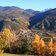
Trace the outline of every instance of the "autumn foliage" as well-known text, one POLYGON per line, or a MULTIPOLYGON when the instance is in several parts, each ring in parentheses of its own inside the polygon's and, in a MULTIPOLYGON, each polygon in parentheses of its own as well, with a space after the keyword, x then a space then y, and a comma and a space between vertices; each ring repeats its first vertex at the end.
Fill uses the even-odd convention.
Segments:
POLYGON ((16 41, 16 37, 14 33, 15 32, 13 32, 8 28, 4 28, 0 33, 0 50, 4 50, 6 48, 11 46, 9 45, 16 41))
POLYGON ((50 42, 48 42, 48 46, 47 47, 48 53, 52 54, 50 53, 52 53, 56 55, 56 41, 53 41, 52 37, 50 40, 50 42))
POLYGON ((31 31, 30 34, 28 32, 25 33, 24 31, 21 31, 18 35, 15 34, 15 32, 11 31, 9 28, 5 28, 0 32, 0 52, 3 52, 5 50, 5 52, 9 50, 10 53, 22 53, 23 54, 24 53, 24 54, 27 53, 27 54, 38 54, 39 55, 45 56, 45 55, 48 56, 48 55, 51 56, 52 55, 52 56, 55 56, 56 55, 56 41, 53 41, 53 38, 50 38, 49 41, 46 43, 43 38, 40 37, 37 33, 34 38, 31 37, 31 31), (49 54, 47 55, 47 54, 49 54), (30 38, 31 37, 31 38, 30 38), (6 49, 6 50, 5 49, 6 49))
POLYGON ((36 33, 36 35, 32 40, 32 45, 34 49, 37 54, 44 54, 42 53, 46 54, 45 53, 51 54, 54 53, 55 55, 56 51, 56 41, 55 43, 51 37, 50 40, 47 44, 46 44, 44 40, 38 35, 36 33))
POLYGON ((32 41, 33 48, 36 50, 36 53, 41 54, 43 51, 45 47, 45 41, 44 43, 43 39, 41 39, 39 35, 36 35, 32 41))
POLYGON ((9 29, 5 28, 0 32, 0 52, 5 49, 8 43, 7 39, 9 38, 9 35, 11 35, 11 31, 9 29))

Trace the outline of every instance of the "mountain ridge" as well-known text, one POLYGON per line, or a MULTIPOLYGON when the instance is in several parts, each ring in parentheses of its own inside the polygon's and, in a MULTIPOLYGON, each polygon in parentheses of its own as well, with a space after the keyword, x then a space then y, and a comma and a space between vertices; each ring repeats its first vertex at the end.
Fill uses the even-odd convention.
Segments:
POLYGON ((48 30, 52 31, 56 31, 56 8, 52 9, 51 9, 44 12, 42 12, 33 16, 34 17, 31 17, 29 22, 30 24, 29 28, 35 28, 40 29, 45 28, 43 29, 47 31, 48 30))

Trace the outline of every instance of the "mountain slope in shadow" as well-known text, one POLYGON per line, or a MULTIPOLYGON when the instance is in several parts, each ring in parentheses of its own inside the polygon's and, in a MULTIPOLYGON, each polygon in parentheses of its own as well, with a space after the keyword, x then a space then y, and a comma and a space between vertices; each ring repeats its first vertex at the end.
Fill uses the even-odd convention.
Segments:
POLYGON ((32 28, 38 29, 42 29, 43 28, 45 30, 51 30, 56 31, 56 7, 55 9, 51 9, 47 11, 43 12, 40 13, 35 15, 36 16, 31 17, 29 21, 30 25, 29 26, 30 30, 32 28))

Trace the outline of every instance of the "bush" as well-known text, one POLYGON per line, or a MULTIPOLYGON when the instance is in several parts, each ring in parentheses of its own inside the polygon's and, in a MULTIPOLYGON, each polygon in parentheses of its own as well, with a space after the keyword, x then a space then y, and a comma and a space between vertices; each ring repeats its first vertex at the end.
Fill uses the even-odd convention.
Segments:
POLYGON ((16 53, 20 54, 18 53, 23 54, 33 54, 33 50, 32 46, 31 42, 32 44, 31 40, 32 42, 32 38, 31 34, 33 33, 27 32, 22 31, 24 32, 22 32, 21 30, 20 32, 17 36, 17 41, 16 41, 13 43, 11 43, 11 47, 10 47, 12 51, 12 53, 16 53))

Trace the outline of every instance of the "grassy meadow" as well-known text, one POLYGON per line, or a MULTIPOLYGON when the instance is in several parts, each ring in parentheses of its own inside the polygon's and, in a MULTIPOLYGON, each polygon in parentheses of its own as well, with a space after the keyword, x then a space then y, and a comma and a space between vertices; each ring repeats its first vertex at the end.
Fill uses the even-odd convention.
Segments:
POLYGON ((14 54, 2 53, 4 54, 0 54, 0 56, 36 56, 34 55, 24 55, 14 54))

